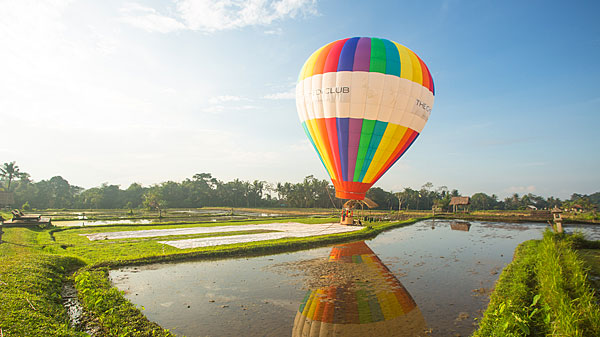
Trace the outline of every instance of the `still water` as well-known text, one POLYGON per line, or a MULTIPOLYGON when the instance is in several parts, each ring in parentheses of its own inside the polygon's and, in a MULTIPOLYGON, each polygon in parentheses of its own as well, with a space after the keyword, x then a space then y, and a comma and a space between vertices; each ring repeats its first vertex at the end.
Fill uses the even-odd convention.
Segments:
POLYGON ((152 223, 152 220, 146 219, 139 219, 129 220, 125 219, 113 220, 90 220, 83 219, 79 220, 54 221, 51 223, 55 226, 64 227, 87 226, 98 226, 105 225, 124 224, 128 225, 137 224, 143 225, 144 224, 148 224, 152 223))
MULTIPOLYGON (((515 247, 525 240, 540 238, 546 224, 512 224, 492 222, 472 222, 468 225, 450 221, 428 220, 381 234, 375 239, 297 252, 259 257, 151 265, 114 270, 109 274, 113 284, 126 293, 126 297, 134 303, 145 308, 144 312, 147 317, 178 335, 193 336, 430 336, 470 335, 489 300, 488 296, 503 267, 511 261, 515 247)), ((600 227, 580 226, 590 236, 598 237, 600 227)))
POLYGON ((56 226, 63 227, 86 226, 119 225, 141 225, 155 223, 160 223, 161 221, 174 222, 178 221, 188 223, 193 221, 202 222, 221 222, 234 220, 257 219, 269 217, 279 217, 283 216, 283 214, 244 211, 236 212, 235 215, 227 215, 231 211, 199 210, 186 210, 184 211, 172 211, 172 213, 189 214, 189 217, 165 217, 161 219, 156 218, 152 219, 126 219, 104 220, 89 220, 83 216, 79 216, 78 220, 53 221, 52 224, 56 226), (196 218, 192 215, 198 215, 196 218))

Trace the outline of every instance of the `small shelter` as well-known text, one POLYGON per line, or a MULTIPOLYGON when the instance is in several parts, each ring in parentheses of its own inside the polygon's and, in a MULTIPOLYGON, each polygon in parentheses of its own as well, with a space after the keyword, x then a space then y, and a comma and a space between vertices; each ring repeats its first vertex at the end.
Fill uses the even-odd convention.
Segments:
POLYGON ((450 201, 449 205, 453 207, 453 213, 455 213, 460 210, 460 209, 462 205, 462 211, 468 211, 470 203, 470 197, 452 197, 451 201, 450 201))

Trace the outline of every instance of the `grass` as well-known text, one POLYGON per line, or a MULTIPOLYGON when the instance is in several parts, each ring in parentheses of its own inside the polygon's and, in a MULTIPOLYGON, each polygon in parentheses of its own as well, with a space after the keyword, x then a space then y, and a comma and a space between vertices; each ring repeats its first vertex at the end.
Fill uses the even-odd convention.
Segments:
POLYGON ((546 314, 550 317, 549 329, 551 334, 555 336, 600 336, 600 309, 587 280, 587 274, 582 262, 578 257, 576 252, 572 247, 573 241, 561 236, 555 235, 548 231, 544 235, 538 255, 539 259, 536 265, 536 273, 539 284, 539 290, 546 314))
POLYGON ((82 262, 76 258, 45 254, 29 244, 35 241, 36 233, 28 229, 20 228, 4 229, 5 233, 3 237, 4 243, 0 244, 0 328, 4 336, 85 336, 83 334, 70 327, 66 313, 61 301, 61 292, 63 283, 70 271, 82 266, 82 262))
POLYGON ((95 317, 102 328, 102 335, 111 336, 173 336, 168 330, 161 328, 158 324, 149 321, 136 306, 124 298, 122 293, 110 284, 107 268, 94 269, 84 268, 75 276, 75 286, 80 297, 80 300, 85 309, 95 317))
POLYGON ((596 292, 596 296, 600 300, 600 249, 582 249, 578 251, 580 257, 586 266, 589 270, 589 278, 591 285, 595 288, 596 292))
POLYGON ((479 327, 473 336, 580 336, 584 337, 600 336, 600 308, 593 289, 590 285, 587 271, 574 246, 581 241, 581 237, 575 236, 556 235, 549 231, 545 231, 543 240, 525 242, 517 248, 514 259, 501 274, 479 327))
POLYGON ((499 278, 487 309, 474 336, 541 336, 545 336, 545 325, 540 323, 536 315, 539 310, 539 297, 534 301, 536 295, 535 265, 540 242, 536 241, 527 241, 518 246, 515 252, 514 260, 503 271, 499 278))

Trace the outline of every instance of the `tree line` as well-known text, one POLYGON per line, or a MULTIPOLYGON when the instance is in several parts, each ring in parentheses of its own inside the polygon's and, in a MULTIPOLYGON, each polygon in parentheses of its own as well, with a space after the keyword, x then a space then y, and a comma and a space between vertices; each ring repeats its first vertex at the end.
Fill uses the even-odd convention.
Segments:
MULTIPOLYGON (((1 185, 0 190, 13 192, 14 203, 13 207, 44 209, 68 209, 161 208, 194 208, 214 206, 243 207, 341 208, 343 201, 335 197, 335 189, 328 180, 320 180, 312 176, 305 177, 302 182, 296 183, 287 182, 274 184, 259 180, 247 181, 236 179, 226 182, 217 179, 209 173, 199 173, 180 182, 169 181, 145 187, 138 183, 133 183, 125 189, 121 189, 119 185, 103 184, 97 187, 86 189, 72 185, 60 175, 36 182, 31 179, 29 174, 22 172, 15 162, 5 163, 0 168, 1 185)), ((448 211, 451 198, 462 194, 456 189, 451 190, 445 186, 434 188, 433 184, 428 182, 419 189, 406 188, 401 191, 393 193, 374 186, 367 192, 367 196, 379 205, 378 209, 395 210, 401 209, 412 210, 430 210, 434 208, 448 211)), ((593 209, 600 206, 600 191, 590 195, 573 194, 570 199, 564 200, 553 197, 544 198, 530 193, 523 195, 515 194, 502 200, 496 196, 481 192, 471 195, 470 210, 525 210, 534 207, 541 209, 557 206, 570 208, 577 204, 585 209, 593 209)))

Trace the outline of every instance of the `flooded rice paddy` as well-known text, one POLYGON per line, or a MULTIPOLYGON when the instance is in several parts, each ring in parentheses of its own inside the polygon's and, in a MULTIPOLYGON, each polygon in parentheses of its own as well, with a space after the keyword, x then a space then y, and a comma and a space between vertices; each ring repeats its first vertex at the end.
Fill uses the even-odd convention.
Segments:
POLYGON ((125 224, 129 225, 134 224, 140 224, 140 225, 152 223, 152 220, 146 219, 136 219, 132 220, 128 219, 110 220, 91 220, 82 219, 78 220, 54 221, 51 223, 56 226, 64 227, 85 226, 98 226, 102 225, 125 224))
MULTIPOLYGON (((258 257, 150 265, 110 271, 112 283, 126 293, 126 297, 139 306, 143 306, 147 317, 178 335, 193 336, 415 336, 465 336, 472 333, 489 300, 488 296, 503 267, 511 261, 515 247, 523 241, 540 238, 547 224, 516 224, 471 221, 469 226, 451 221, 428 220, 381 234, 375 239, 296 252, 258 257)), ((592 238, 600 236, 600 227, 578 226, 592 238)))
MULTIPOLYGON (((106 214, 85 213, 63 214, 62 216, 63 220, 58 220, 52 221, 52 225, 63 227, 86 226, 125 225, 132 225, 137 224, 142 225, 155 223, 168 222, 173 223, 180 222, 184 223, 197 222, 218 222, 237 220, 243 220, 284 217, 284 214, 263 212, 243 211, 237 210, 233 213, 232 210, 198 209, 191 209, 189 210, 173 210, 166 214, 160 219, 157 215, 154 219, 147 215, 145 218, 133 219, 129 218, 125 215, 121 217, 108 219, 96 218, 92 218, 107 216, 106 214), (92 217, 88 219, 88 215, 92 217)), ((60 215, 49 213, 47 214, 52 217, 57 216, 61 217, 60 215)))
POLYGON ((220 236, 188 239, 170 240, 157 242, 172 246, 176 248, 183 249, 213 246, 229 244, 261 241, 295 237, 304 237, 348 232, 360 230, 362 227, 340 225, 339 223, 317 224, 308 224, 293 222, 279 223, 224 226, 198 227, 186 228, 141 230, 112 232, 106 232, 87 234, 79 234, 86 237, 91 241, 99 240, 114 239, 159 237, 175 235, 187 235, 200 234, 223 233, 245 231, 269 231, 266 233, 238 235, 232 236, 220 236))

